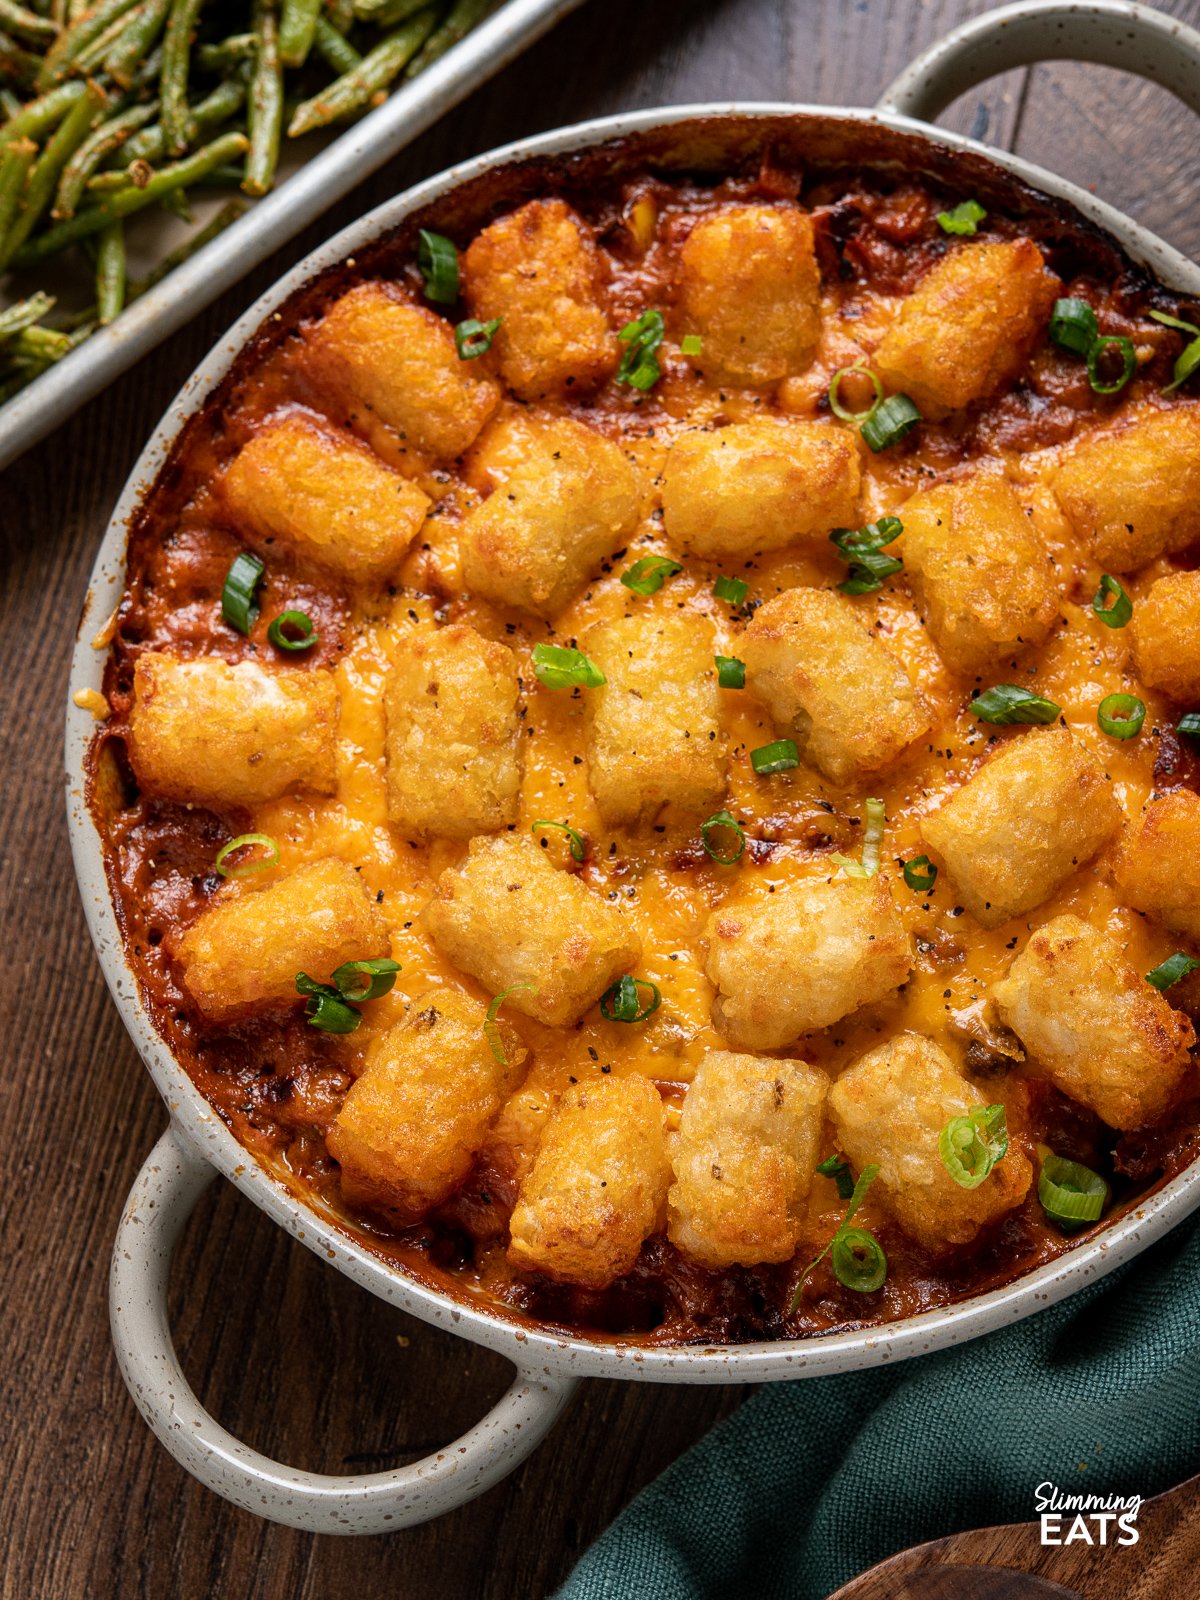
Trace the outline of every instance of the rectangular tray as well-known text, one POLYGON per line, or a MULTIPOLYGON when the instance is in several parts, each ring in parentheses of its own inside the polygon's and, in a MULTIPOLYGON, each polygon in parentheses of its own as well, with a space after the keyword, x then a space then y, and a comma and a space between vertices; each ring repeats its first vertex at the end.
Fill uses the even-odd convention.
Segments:
POLYGON ((94 334, 0 408, 0 469, 9 464, 276 249, 318 217, 327 207, 424 131, 580 4, 583 0, 508 0, 438 61, 291 174, 271 193, 160 283, 128 306, 114 323, 94 334))

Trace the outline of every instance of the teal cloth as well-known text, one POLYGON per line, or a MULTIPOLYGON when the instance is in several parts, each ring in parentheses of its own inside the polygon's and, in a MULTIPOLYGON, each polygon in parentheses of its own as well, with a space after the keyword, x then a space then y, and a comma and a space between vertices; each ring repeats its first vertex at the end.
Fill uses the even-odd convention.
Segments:
POLYGON ((1191 1218, 1138 1258, 1058 1305, 1005 1329, 947 1351, 879 1368, 766 1386, 649 1486, 584 1555, 556 1600, 819 1600, 860 1572, 902 1548, 964 1529, 1035 1518, 1034 1490, 1048 1480, 1065 1492, 1151 1496, 1200 1471, 1200 1221, 1191 1218))

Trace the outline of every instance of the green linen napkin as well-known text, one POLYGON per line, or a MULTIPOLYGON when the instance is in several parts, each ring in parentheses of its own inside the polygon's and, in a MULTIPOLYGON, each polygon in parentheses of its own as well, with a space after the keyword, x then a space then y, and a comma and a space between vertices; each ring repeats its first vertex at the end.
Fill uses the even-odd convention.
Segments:
POLYGON ((1200 1471, 1200 1220, 1190 1219, 1140 1257, 1047 1311, 951 1350, 879 1368, 766 1386, 642 1492, 582 1558, 556 1600, 820 1600, 852 1577, 898 1549, 968 1528, 1036 1519, 1035 1489, 1049 1481, 1065 1494, 1151 1496, 1200 1471))

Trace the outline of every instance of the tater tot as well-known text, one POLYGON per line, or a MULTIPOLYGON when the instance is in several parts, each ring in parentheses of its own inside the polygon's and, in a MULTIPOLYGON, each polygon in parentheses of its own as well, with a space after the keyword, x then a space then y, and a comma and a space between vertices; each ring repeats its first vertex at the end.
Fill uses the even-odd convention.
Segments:
POLYGON ((930 632, 944 661, 954 672, 978 676, 1028 648, 1044 643, 1058 615, 1058 593, 1050 554, 1007 480, 998 475, 982 474, 917 493, 899 511, 904 530, 899 549, 930 632))
POLYGON ((941 1158, 938 1139, 949 1121, 994 1102, 994 1094, 971 1083, 958 1072, 949 1056, 934 1041, 909 1032, 875 1048, 842 1073, 829 1090, 829 1104, 839 1146, 856 1170, 875 1163, 880 1169, 870 1193, 883 1201, 902 1229, 923 1247, 934 1252, 971 1242, 979 1232, 1022 1202, 1032 1182, 1033 1168, 1026 1151, 1012 1138, 1007 1153, 976 1188, 964 1188, 955 1181, 941 1158))
POLYGON ((403 635, 394 646, 385 692, 388 820, 416 832, 460 839, 499 828, 516 821, 522 769, 516 656, 505 645, 486 639, 469 626, 459 624, 403 635))
POLYGON ((185 991, 210 1021, 230 1021, 256 1008, 298 1002, 295 977, 302 971, 317 982, 328 982, 332 972, 347 961, 373 959, 391 954, 387 927, 363 881, 353 867, 338 858, 327 858, 279 875, 264 886, 241 885, 224 887, 184 934, 177 949, 185 991))
POLYGON ((730 205, 696 222, 681 249, 679 261, 680 310, 683 332, 701 336, 703 349, 696 361, 706 374, 738 384, 763 386, 803 372, 810 366, 821 331, 820 284, 811 218, 794 204, 730 205))
POLYGON ((633 1268, 644 1240, 660 1225, 671 1174, 664 1147, 662 1101, 656 1088, 642 1076, 604 1077, 566 1091, 549 1119, 531 1169, 521 1183, 517 1203, 511 1217, 508 1259, 517 1270, 537 1272, 556 1280, 601 1290, 633 1268))
POLYGON ((1189 1065, 1189 1048, 1196 1042, 1192 1025, 1132 966, 1115 940, 1073 915, 1061 915, 1038 930, 992 992, 1002 1018, 1028 1049, 1035 1072, 1039 1066, 1062 1092, 1090 1107, 1110 1127, 1126 1131, 1158 1119, 1174 1100, 1189 1065))
POLYGON ((831 590, 798 587, 784 592, 757 609, 738 650, 747 668, 747 686, 765 705, 782 730, 795 741, 801 756, 837 784, 852 785, 886 768, 931 727, 929 707, 914 688, 901 662, 861 622, 851 601, 831 590))
POLYGON ((924 416, 936 420, 992 395, 1018 377, 1046 327, 1059 282, 1046 268, 1039 246, 1027 239, 967 244, 951 251, 928 272, 905 299, 876 352, 873 365, 888 388, 908 394, 924 416))
POLYGON ((640 515, 643 486, 638 470, 618 444, 568 418, 543 417, 531 426, 529 452, 498 489, 466 515, 459 531, 463 574, 467 587, 497 602, 526 609, 544 617, 552 616, 575 594, 602 559, 628 538, 640 515))
POLYGON ((815 540, 826 548, 832 528, 855 524, 861 472, 857 446, 851 434, 823 424, 760 418, 712 430, 697 430, 682 434, 669 449, 664 469, 662 493, 665 532, 684 551, 706 557, 749 554, 815 540))
POLYGON ((484 322, 501 319, 493 344, 504 379, 515 394, 529 401, 549 395, 587 392, 602 383, 617 366, 619 347, 603 306, 604 266, 591 228, 560 199, 533 201, 490 224, 472 241, 463 258, 464 292, 476 318, 484 322))
POLYGON ((596 624, 582 637, 582 647, 604 672, 608 683, 586 693, 587 749, 590 787, 606 823, 615 826, 653 817, 666 805, 683 814, 712 810, 724 796, 726 781, 726 748, 721 729, 712 626, 704 619, 691 613, 659 614, 653 620, 637 615, 596 624))
POLYGON ((711 1051, 704 1057, 686 1094, 673 1159, 675 1180, 669 1192, 668 1236, 690 1258, 712 1268, 789 1260, 798 1246, 803 1220, 802 1203, 810 1190, 819 1152, 828 1079, 821 1071, 801 1061, 711 1051))
POLYGON ((214 655, 181 662, 157 651, 145 651, 135 662, 133 698, 129 716, 129 755, 140 785, 151 793, 171 800, 213 807, 256 807, 296 787, 327 795, 336 788, 335 742, 339 706, 332 674, 318 670, 268 669, 249 659, 232 666, 214 655))
POLYGON ((236 524, 259 546, 278 545, 327 574, 351 585, 380 585, 395 576, 426 515, 431 501, 413 484, 389 468, 351 436, 300 413, 292 413, 257 430, 226 470, 219 489, 236 524))
POLYGON ((566 1027, 576 1022, 641 955, 641 941, 616 907, 584 886, 577 876, 554 867, 533 840, 513 833, 473 839, 463 866, 442 872, 436 896, 423 911, 423 924, 443 954, 495 994, 519 984, 531 986, 512 993, 505 1004, 551 1026, 566 1027))
POLYGON ((501 1019, 496 1022, 501 1062, 485 1034, 486 1009, 479 1001, 442 987, 411 1000, 406 1018, 386 1031, 374 1045, 365 1069, 350 1090, 326 1140, 329 1152, 340 1163, 342 1192, 349 1204, 383 1210, 398 1224, 416 1221, 449 1197, 465 1180, 504 1101, 520 1080, 527 1053, 514 1029, 501 1019))
POLYGON ((1057 887, 1094 857, 1120 825, 1122 810, 1098 761, 1065 727, 1031 729, 1005 745, 935 811, 921 820, 923 840, 941 857, 963 904, 984 927, 996 926, 1041 904, 1057 887))
POLYGON ((1168 928, 1200 945, 1200 797, 1187 788, 1180 788, 1150 800, 1140 815, 1126 823, 1114 860, 1114 877, 1128 905, 1161 921, 1168 928))
POLYGON ((1146 686, 1158 689, 1180 703, 1200 700, 1200 571, 1170 573, 1158 580, 1134 608, 1130 630, 1139 677, 1146 686))
POLYGON ((1053 491, 1077 535, 1090 543, 1095 560, 1112 572, 1128 573, 1165 553, 1179 551, 1200 537, 1200 404, 1176 405, 1167 411, 1145 402, 1128 408, 1116 429, 1089 433, 1052 476, 1053 491))
POLYGON ((709 918, 705 931, 708 947, 706 973, 718 990, 712 1009, 713 1025, 728 1043, 742 1050, 782 1049, 802 1034, 827 1026, 859 1008, 890 996, 909 977, 914 953, 885 879, 878 876, 871 881, 796 882, 756 905, 723 907, 709 918))
POLYGON ((500 388, 478 361, 460 359, 449 324, 431 311, 413 304, 395 287, 375 282, 357 285, 335 302, 309 333, 308 365, 318 380, 341 399, 354 425, 369 438, 376 423, 385 429, 402 452, 441 461, 452 461, 470 446, 499 402, 500 388))

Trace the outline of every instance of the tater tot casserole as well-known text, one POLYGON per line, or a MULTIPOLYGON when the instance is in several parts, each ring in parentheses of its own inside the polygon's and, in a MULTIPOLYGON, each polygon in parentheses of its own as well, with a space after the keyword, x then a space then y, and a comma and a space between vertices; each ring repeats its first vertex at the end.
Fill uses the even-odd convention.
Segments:
POLYGON ((127 954, 157 1029, 245 1149, 306 1202, 405 1273, 517 1323, 650 1346, 786 1339, 890 1322, 1011 1281, 1124 1215, 1200 1152, 1200 407, 1197 315, 1076 219, 979 165, 958 190, 896 164, 851 171, 774 156, 717 173, 545 165, 410 223, 313 281, 267 322, 180 436, 131 523, 124 597, 97 645, 109 653, 89 771, 127 954))

